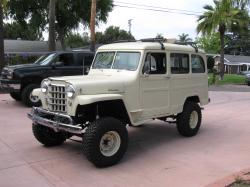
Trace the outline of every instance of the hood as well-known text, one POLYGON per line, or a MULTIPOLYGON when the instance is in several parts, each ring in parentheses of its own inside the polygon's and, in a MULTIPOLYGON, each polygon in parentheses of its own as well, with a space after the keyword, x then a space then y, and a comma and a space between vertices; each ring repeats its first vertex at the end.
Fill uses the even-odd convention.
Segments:
POLYGON ((37 64, 22 64, 20 65, 15 65, 6 67, 5 69, 9 69, 15 71, 13 70, 18 70, 31 68, 41 66, 37 64))
POLYGON ((133 77, 127 74, 119 73, 120 74, 106 75, 99 75, 93 74, 82 76, 74 76, 58 77, 54 77, 48 78, 52 81, 59 82, 63 82, 66 84, 72 84, 75 88, 78 95, 83 95, 81 94, 88 95, 97 94, 118 93, 124 93, 125 91, 125 84, 130 84, 128 83, 132 81, 133 77))

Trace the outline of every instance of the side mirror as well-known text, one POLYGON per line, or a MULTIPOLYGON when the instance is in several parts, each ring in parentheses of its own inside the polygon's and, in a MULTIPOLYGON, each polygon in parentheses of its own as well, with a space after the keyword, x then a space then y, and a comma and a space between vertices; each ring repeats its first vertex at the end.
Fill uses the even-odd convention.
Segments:
POLYGON ((55 61, 54 66, 63 66, 64 63, 60 61, 56 62, 55 61))
POLYGON ((64 63, 59 61, 60 62, 56 62, 52 64, 52 66, 53 68, 61 66, 63 66, 64 63))

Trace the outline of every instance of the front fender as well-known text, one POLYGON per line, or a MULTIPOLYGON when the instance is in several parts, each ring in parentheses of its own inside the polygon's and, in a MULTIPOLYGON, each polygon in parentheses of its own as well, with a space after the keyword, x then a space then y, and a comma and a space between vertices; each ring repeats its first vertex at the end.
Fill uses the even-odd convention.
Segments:
POLYGON ((75 116, 77 107, 79 105, 85 105, 102 101, 114 100, 118 100, 119 99, 123 100, 123 96, 120 94, 99 94, 97 95, 81 95, 77 96, 72 100, 70 101, 69 99, 68 103, 72 102, 71 103, 72 105, 73 106, 68 108, 68 114, 71 116, 75 116))

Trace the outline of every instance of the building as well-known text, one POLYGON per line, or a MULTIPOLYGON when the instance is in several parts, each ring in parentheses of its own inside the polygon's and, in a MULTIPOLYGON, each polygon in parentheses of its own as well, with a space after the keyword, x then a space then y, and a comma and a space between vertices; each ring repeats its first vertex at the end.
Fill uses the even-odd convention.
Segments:
MULTIPOLYGON (((250 71, 250 56, 242 56, 236 55, 238 56, 230 55, 225 55, 224 58, 225 69, 225 73, 232 74, 238 74, 243 71, 250 71)), ((214 55, 215 63, 215 68, 218 69, 220 62, 220 55, 214 55)))
MULTIPOLYGON (((6 54, 21 53, 43 53, 48 52, 48 41, 35 41, 23 40, 20 39, 16 40, 4 40, 4 49, 6 54)), ((56 45, 56 49, 58 50, 62 50, 61 46, 59 42, 57 42, 56 45)))

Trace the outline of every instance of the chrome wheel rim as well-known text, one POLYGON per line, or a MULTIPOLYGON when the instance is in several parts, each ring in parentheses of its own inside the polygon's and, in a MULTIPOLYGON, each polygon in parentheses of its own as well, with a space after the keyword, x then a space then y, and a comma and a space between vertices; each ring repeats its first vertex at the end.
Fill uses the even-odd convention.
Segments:
POLYGON ((39 100, 38 96, 34 96, 31 91, 29 98, 31 102, 35 103, 39 102, 39 100))
POLYGON ((100 151, 104 156, 108 157, 112 156, 117 153, 117 152, 119 149, 121 144, 121 140, 120 136, 117 132, 113 131, 108 131, 110 132, 106 132, 102 137, 100 141, 100 151))
POLYGON ((192 111, 192 112, 190 116, 189 124, 191 129, 195 129, 197 127, 198 121, 198 115, 197 111, 192 111))

